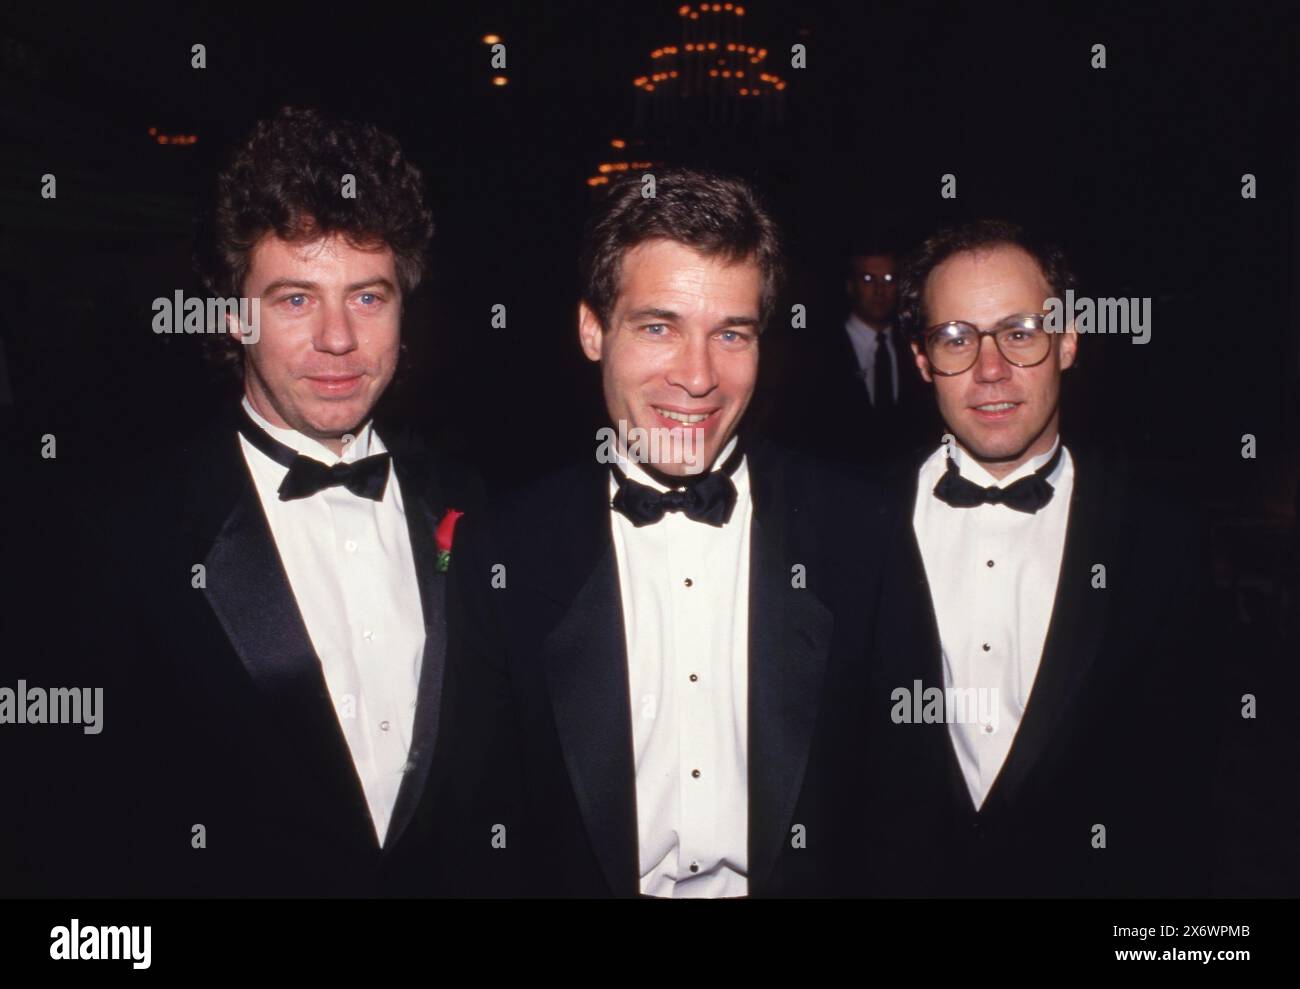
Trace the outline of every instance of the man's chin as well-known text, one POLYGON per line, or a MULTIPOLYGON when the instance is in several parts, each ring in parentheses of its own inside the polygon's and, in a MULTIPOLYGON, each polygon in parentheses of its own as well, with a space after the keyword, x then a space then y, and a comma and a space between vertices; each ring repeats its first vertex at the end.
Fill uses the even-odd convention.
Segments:
POLYGON ((647 425, 638 425, 635 432, 629 432, 628 440, 631 459, 654 468, 657 472, 670 476, 690 476, 708 469, 721 446, 714 437, 701 435, 705 430, 681 424, 670 426, 657 422, 647 425))
POLYGON ((959 443, 976 459, 985 463, 1011 462, 1021 458, 1030 445, 1030 440, 1023 437, 1013 437, 1005 435, 989 435, 985 432, 972 431, 965 436, 958 436, 959 443))
POLYGON ((370 410, 368 406, 360 405, 355 407, 335 408, 319 411, 306 419, 305 428, 301 431, 315 439, 323 441, 340 439, 346 435, 353 433, 368 420, 370 410))

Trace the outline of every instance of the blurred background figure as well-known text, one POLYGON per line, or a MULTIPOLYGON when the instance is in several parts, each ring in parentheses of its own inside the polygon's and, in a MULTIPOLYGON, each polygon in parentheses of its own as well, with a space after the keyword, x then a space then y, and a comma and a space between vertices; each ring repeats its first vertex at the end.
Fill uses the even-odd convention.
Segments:
POLYGON ((788 361, 783 377, 792 399, 782 438, 791 445, 832 458, 862 464, 879 474, 915 449, 938 440, 940 434, 926 387, 914 366, 908 344, 896 326, 898 250, 891 243, 861 241, 844 252, 840 297, 809 310, 807 328, 790 334, 788 361))

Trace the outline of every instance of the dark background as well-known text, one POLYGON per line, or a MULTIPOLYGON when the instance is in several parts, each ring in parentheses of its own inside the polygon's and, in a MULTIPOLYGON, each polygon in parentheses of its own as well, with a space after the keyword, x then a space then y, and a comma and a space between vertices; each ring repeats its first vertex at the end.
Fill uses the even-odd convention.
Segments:
MULTIPOLYGON (((768 65, 787 79, 782 119, 716 126, 697 99, 654 127, 631 80, 652 69, 651 49, 683 41, 677 3, 499 2, 360 8, 332 15, 315 6, 50 10, 37 4, 0 14, 0 109, 5 144, 0 189, 3 359, 0 412, 17 465, 64 492, 141 445, 164 447, 208 421, 235 385, 204 363, 199 338, 152 333, 152 299, 202 293, 190 267, 192 221, 225 157, 256 119, 284 104, 321 106, 389 128, 424 172, 437 227, 430 278, 407 309, 408 360, 386 406, 493 479, 535 474, 558 460, 588 455, 602 415, 595 372, 575 345, 576 249, 597 163, 612 160, 611 137, 648 142, 635 156, 731 168, 757 180, 784 224, 793 274, 783 306, 808 305, 810 332, 839 331, 843 245, 881 235, 907 248, 945 222, 994 214, 1030 223, 1067 247, 1083 277, 1080 294, 1152 298, 1153 341, 1137 347, 1123 337, 1085 338, 1079 368, 1067 376, 1064 425, 1070 441, 1114 440, 1180 477, 1266 568, 1282 567, 1274 546, 1294 550, 1299 352, 1295 307, 1296 25, 1283 4, 1125 4, 999 13, 987 5, 750 3, 743 38, 770 51, 768 65), (499 34, 507 49, 507 87, 494 87, 485 33, 499 34), (199 138, 186 146, 158 145, 148 128, 199 138), (58 461, 39 460, 40 436, 57 436, 58 461), (786 68, 793 43, 807 46, 807 69, 786 68), (58 199, 41 199, 40 176, 57 175, 58 199), (942 174, 957 175, 957 199, 939 197, 942 174), (1241 175, 1257 176, 1258 199, 1241 198, 1241 175), (191 69, 192 44, 207 46, 207 68, 191 69), (506 304, 508 328, 491 328, 491 307, 506 304), (1239 456, 1244 433, 1257 437, 1257 459, 1239 456), (1106 45, 1107 68, 1090 68, 1094 43, 1106 45)), ((784 403, 781 357, 799 338, 776 321, 753 414, 801 423, 798 403, 784 403)))
MULTIPOLYGON (((1104 5, 997 14, 991 5, 749 3, 745 40, 768 47, 773 68, 788 80, 781 119, 713 126, 684 102, 667 125, 652 124, 631 81, 651 68, 650 49, 682 41, 676 2, 595 3, 547 1, 353 7, 63 8, 27 4, 0 14, 0 288, 0 415, 9 474, 3 516, 52 575, 5 569, 47 601, 114 578, 105 562, 43 553, 39 543, 100 494, 150 479, 119 467, 207 425, 238 387, 205 364, 198 337, 153 334, 152 299, 202 293, 190 267, 192 221, 232 143, 282 104, 321 106, 390 129, 423 171, 437 227, 430 278, 407 310, 408 362, 387 406, 495 480, 525 476, 590 451, 602 417, 597 374, 577 350, 575 261, 582 220, 594 193, 585 180, 611 155, 610 138, 643 139, 655 159, 722 166, 754 178, 772 202, 788 237, 793 274, 783 307, 809 305, 810 331, 838 327, 842 247, 866 235, 892 236, 904 250, 943 223, 992 214, 1029 222, 1065 245, 1083 276, 1081 295, 1151 297, 1153 340, 1084 337, 1079 368, 1067 375, 1063 426, 1068 442, 1115 441, 1182 484, 1186 498, 1209 511, 1206 537, 1213 540, 1220 608, 1235 627, 1243 670, 1294 662, 1297 651, 1296 515, 1300 362, 1296 305, 1296 30, 1286 7, 1261 4, 1104 5), (508 86, 494 87, 485 33, 506 43, 508 86), (199 138, 185 146, 159 145, 148 129, 199 138), (807 69, 787 68, 793 43, 807 45, 807 69), (57 175, 58 199, 40 198, 42 174, 57 175), (956 174, 958 199, 940 198, 942 174, 956 174), (190 68, 192 44, 207 45, 207 68, 190 68), (1259 198, 1242 199, 1241 176, 1255 174, 1259 198), (491 307, 506 304, 508 328, 491 328, 491 307), (1106 45, 1107 68, 1090 68, 1094 43, 1106 45), (39 456, 46 433, 57 437, 57 459, 39 456), (1257 437, 1256 459, 1240 456, 1245 433, 1257 437)), ((755 414, 794 419, 777 355, 800 341, 781 321, 771 328, 755 414)), ((10 636, 34 631, 11 612, 10 636)))
MULTIPOLYGON (((585 451, 600 407, 575 339, 575 252, 596 163, 610 158, 609 138, 637 136, 634 77, 649 69, 651 48, 681 41, 677 3, 435 3, 422 12, 372 6, 331 17, 319 9, 89 10, 57 16, 40 6, 7 13, 0 27, 3 56, 3 342, 18 428, 59 436, 60 459, 79 460, 134 442, 165 443, 209 418, 225 383, 202 362, 198 338, 155 336, 150 327, 154 297, 201 292, 189 266, 192 220, 231 144, 281 104, 319 105, 390 128, 424 171, 437 226, 431 278, 408 314, 408 370, 393 403, 489 472, 542 469, 560 447, 585 451), (509 86, 492 87, 486 32, 507 44, 509 86), (199 137, 193 146, 158 146, 147 128, 199 137), (40 198, 40 175, 57 175, 58 199, 40 198), (207 45, 207 69, 190 68, 190 44, 207 45), (508 328, 490 328, 491 305, 507 305, 508 328)), ((1153 342, 1090 338, 1072 381, 1067 429, 1117 432, 1175 459, 1192 459, 1216 493, 1286 502, 1296 474, 1293 429, 1299 361, 1292 286, 1296 123, 1293 25, 1278 6, 1181 4, 996 16, 985 6, 756 3, 747 10, 745 38, 772 50, 769 61, 789 82, 780 124, 692 129, 693 110, 679 112, 670 158, 736 169, 757 179, 783 220, 795 273, 788 296, 835 322, 822 300, 838 298, 839 250, 860 235, 886 234, 907 248, 944 221, 1001 214, 1032 223, 1066 245, 1084 276, 1083 294, 1153 298, 1153 342), (807 69, 782 68, 791 43, 808 46, 807 69), (1260 438, 1254 464, 1237 456, 1242 432, 1260 438), (958 199, 939 197, 941 174, 957 175, 958 199), (1258 199, 1241 199, 1242 173, 1257 175, 1258 199), (1106 44, 1107 68, 1090 68, 1092 44, 1106 44)))
MULTIPOLYGON (((210 423, 239 387, 204 363, 199 338, 152 333, 152 299, 202 293, 190 266, 192 222, 232 144, 281 104, 316 105, 390 129, 423 171, 437 226, 431 276, 407 308, 408 357, 386 407, 496 481, 515 480, 590 451, 602 416, 597 371, 577 351, 576 243, 594 192, 587 182, 617 137, 634 142, 626 157, 722 166, 755 179, 783 221, 793 271, 784 305, 807 304, 811 333, 841 328, 841 250, 857 239, 891 238, 905 251, 945 222, 992 214, 1030 223, 1066 246, 1083 276, 1082 295, 1152 298, 1152 343, 1083 337, 1078 368, 1067 374, 1063 426, 1068 443, 1114 442, 1177 485, 1209 518, 1187 543, 1212 542, 1218 616, 1230 629, 1231 690, 1294 711, 1300 615, 1296 535, 1300 361, 1296 291, 1296 26, 1284 5, 1196 4, 1085 6, 999 14, 992 5, 749 3, 744 38, 771 50, 770 64, 789 81, 779 117, 716 123, 692 100, 656 118, 631 82, 651 68, 650 49, 682 42, 677 3, 430 3, 421 10, 365 5, 201 9, 29 6, 0 13, 0 410, 6 483, 0 486, 1 681, 82 682, 56 664, 55 645, 76 601, 122 579, 115 561, 90 558, 73 530, 75 514, 122 491, 149 491, 148 461, 210 423), (485 33, 507 44, 507 86, 494 88, 485 33), (197 135, 195 144, 161 146, 148 131, 197 135), (807 69, 785 69, 794 43, 807 45, 807 69), (940 199, 942 174, 957 174, 957 200, 940 199), (43 173, 57 175, 57 200, 39 196, 43 173), (190 68, 193 43, 207 44, 207 69, 190 68), (1243 172, 1257 175, 1258 199, 1240 196, 1243 172), (491 306, 507 305, 507 329, 491 329, 491 306), (1089 67, 1095 43, 1106 44, 1106 69, 1089 67), (57 459, 39 456, 45 434, 57 438, 57 459), (1256 435, 1256 459, 1241 456, 1243 434, 1256 435)), ((752 415, 801 425, 782 360, 802 338, 778 320, 764 339, 762 384, 752 415)), ((0 772, 21 805, 60 787, 38 754, 3 737, 0 772)), ((1244 764, 1243 817, 1295 797, 1290 772, 1271 777, 1244 764)), ((32 891, 51 889, 47 863, 25 860, 41 839, 35 817, 4 815, 19 831, 10 845, 32 891)), ((1265 742, 1282 767, 1293 767, 1294 723, 1265 742)), ((74 807, 62 828, 92 827, 92 811, 74 807)))

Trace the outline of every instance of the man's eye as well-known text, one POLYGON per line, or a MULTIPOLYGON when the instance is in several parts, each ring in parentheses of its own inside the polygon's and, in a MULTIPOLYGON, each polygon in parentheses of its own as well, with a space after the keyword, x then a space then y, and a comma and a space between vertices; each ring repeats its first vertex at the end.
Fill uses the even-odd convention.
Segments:
POLYGON ((298 308, 306 304, 306 296, 301 294, 287 296, 286 300, 290 305, 291 307, 298 308))
POLYGON ((379 301, 378 296, 374 293, 362 293, 359 298, 363 305, 367 305, 368 306, 379 301))
POLYGON ((664 324, 650 324, 642 327, 643 331, 651 335, 662 335, 666 334, 668 327, 664 324))
POLYGON ((723 330, 720 335, 724 343, 732 343, 743 342, 749 339, 749 334, 743 331, 731 330, 723 330))

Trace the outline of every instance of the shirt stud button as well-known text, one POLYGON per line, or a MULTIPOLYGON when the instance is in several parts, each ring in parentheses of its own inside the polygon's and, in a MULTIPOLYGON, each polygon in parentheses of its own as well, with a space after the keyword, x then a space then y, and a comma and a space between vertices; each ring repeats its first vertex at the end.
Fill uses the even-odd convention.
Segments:
POLYGON ((982 646, 983 651, 987 652, 990 651, 990 646, 988 643, 984 643, 982 646))
POLYGON ((380 722, 379 726, 382 731, 388 731, 390 727, 390 723, 386 720, 380 722))
POLYGON ((693 587, 693 580, 689 577, 684 579, 684 585, 688 588, 693 587))
POLYGON ((702 772, 698 769, 694 769, 691 774, 693 778, 700 778, 702 772))
POLYGON ((993 568, 995 564, 993 560, 988 560, 986 564, 989 568, 993 568))
POLYGON ((698 863, 693 862, 690 866, 690 871, 693 873, 698 873, 700 868, 698 863))
POLYGON ((690 682, 694 683, 698 681, 698 675, 691 673, 689 677, 690 682))

